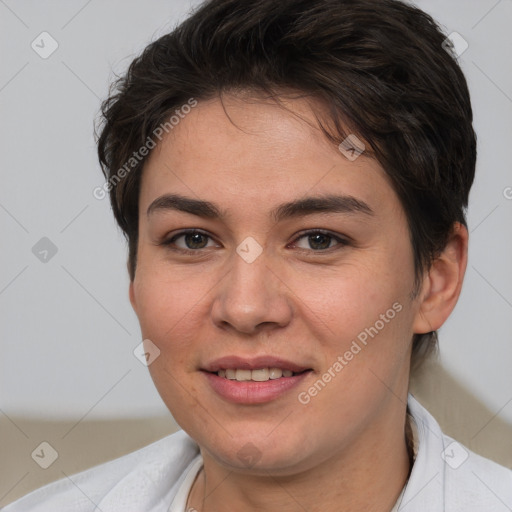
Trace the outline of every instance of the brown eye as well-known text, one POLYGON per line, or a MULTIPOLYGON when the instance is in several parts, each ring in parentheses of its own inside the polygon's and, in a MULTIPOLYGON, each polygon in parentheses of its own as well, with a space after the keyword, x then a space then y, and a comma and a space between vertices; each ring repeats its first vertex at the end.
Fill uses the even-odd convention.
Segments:
POLYGON ((195 230, 188 230, 177 234, 168 240, 164 241, 161 245, 167 246, 176 250, 189 251, 195 251, 213 246, 207 244, 211 241, 211 237, 205 233, 195 230))
POLYGON ((329 233, 321 231, 309 231, 311 232, 304 233, 296 239, 293 245, 301 249, 317 251, 324 251, 338 246, 342 247, 348 245, 348 241, 329 233), (300 240, 304 240, 304 242, 299 242, 300 240))
POLYGON ((188 233, 183 235, 186 246, 190 249, 200 249, 206 247, 207 241, 207 236, 201 233, 188 233))

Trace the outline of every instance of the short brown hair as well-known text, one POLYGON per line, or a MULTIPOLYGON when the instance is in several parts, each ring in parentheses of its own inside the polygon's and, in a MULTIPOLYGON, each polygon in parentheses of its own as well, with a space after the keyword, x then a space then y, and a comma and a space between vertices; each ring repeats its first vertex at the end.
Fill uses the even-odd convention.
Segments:
MULTIPOLYGON (((107 181, 114 215, 128 242, 130 279, 134 279, 137 262, 138 224, 138 203, 144 157, 119 179, 120 170, 172 112, 193 98, 200 101, 236 91, 254 91, 276 99, 286 90, 293 90, 321 101, 329 114, 330 129, 319 119, 323 131, 332 142, 339 143, 347 137, 347 129, 366 143, 389 177, 407 216, 414 256, 417 292, 422 274, 444 247, 455 221, 466 225, 465 212, 474 175, 476 158, 476 138, 472 125, 472 111, 467 83, 443 32, 430 16, 417 8, 397 0, 210 0, 201 5, 193 14, 170 33, 150 44, 115 84, 108 99, 102 104, 102 122, 98 139, 98 156, 107 181)), ((413 357, 421 359, 436 345, 437 332, 414 336, 413 357)))

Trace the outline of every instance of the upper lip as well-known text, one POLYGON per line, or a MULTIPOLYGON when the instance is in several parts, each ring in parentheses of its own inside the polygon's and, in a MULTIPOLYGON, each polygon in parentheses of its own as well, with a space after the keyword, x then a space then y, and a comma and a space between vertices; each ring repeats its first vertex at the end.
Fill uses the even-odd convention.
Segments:
POLYGON ((228 356, 222 357, 211 362, 206 365, 202 369, 209 372, 217 372, 222 369, 248 369, 253 370, 265 368, 279 368, 285 370, 290 370, 295 373, 298 373, 312 368, 276 357, 263 355, 255 358, 246 358, 235 356, 228 356))

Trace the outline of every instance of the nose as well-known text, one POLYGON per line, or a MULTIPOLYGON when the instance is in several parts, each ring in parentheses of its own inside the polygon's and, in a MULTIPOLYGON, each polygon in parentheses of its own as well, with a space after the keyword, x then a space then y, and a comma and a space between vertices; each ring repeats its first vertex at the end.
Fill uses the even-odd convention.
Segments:
POLYGON ((213 322, 221 329, 232 329, 245 334, 256 334, 260 332, 273 330, 280 327, 284 327, 290 323, 293 312, 289 289, 283 279, 279 276, 277 271, 271 268, 271 263, 264 252, 254 261, 249 263, 237 254, 233 255, 227 263, 231 267, 217 287, 211 311, 213 322))

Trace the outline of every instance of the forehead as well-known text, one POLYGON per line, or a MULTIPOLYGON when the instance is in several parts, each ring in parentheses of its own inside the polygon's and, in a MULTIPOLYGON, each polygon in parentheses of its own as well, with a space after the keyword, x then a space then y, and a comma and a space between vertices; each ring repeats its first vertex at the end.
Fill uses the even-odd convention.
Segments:
POLYGON ((321 105, 309 99, 284 100, 281 105, 269 100, 244 98, 228 95, 220 99, 201 101, 175 125, 151 153, 144 167, 140 200, 140 209, 145 211, 155 198, 165 193, 175 193, 190 197, 224 203, 228 207, 256 210, 270 210, 275 204, 305 196, 341 193, 355 197, 367 203, 398 202, 387 177, 377 161, 366 152, 351 160, 321 132, 316 116, 321 116, 321 105))

